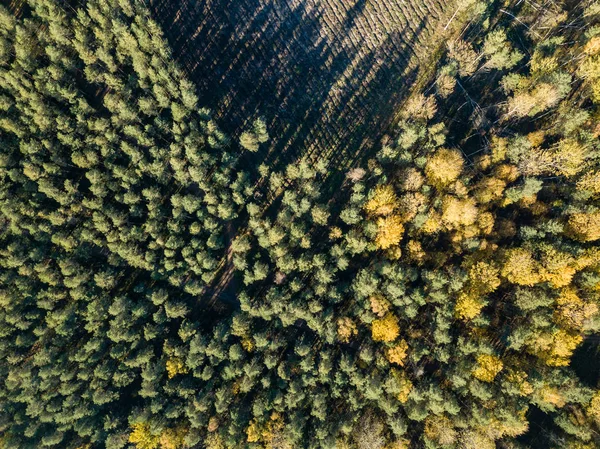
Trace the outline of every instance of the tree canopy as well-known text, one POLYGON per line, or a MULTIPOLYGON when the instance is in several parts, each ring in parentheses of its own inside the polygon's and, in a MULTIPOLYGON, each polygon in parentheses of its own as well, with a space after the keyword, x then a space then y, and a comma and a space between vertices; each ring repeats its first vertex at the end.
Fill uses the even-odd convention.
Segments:
POLYGON ((260 165, 261 145, 272 139, 264 119, 249 120, 247 130, 222 131, 179 65, 144 3, 131 0, 27 0, 18 12, 0 5, 0 378, 0 448, 215 449, 482 449, 592 449, 600 445, 600 371, 597 364, 600 311, 600 2, 508 2, 505 10, 485 1, 460 2, 468 25, 436 54, 428 84, 416 84, 388 135, 346 174, 320 155, 308 154, 279 166, 260 165))

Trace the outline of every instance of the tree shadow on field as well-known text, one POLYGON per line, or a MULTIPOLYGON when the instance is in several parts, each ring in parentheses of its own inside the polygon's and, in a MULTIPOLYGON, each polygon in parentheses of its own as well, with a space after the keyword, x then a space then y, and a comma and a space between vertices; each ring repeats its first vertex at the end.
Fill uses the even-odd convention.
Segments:
POLYGON ((359 162, 368 150, 376 146, 389 126, 415 74, 409 70, 409 61, 425 27, 424 21, 406 25, 406 29, 375 36, 364 24, 365 0, 332 0, 326 3, 315 0, 150 0, 151 10, 161 26, 177 60, 197 86, 201 104, 212 109, 222 129, 233 134, 234 139, 258 114, 266 118, 271 139, 257 155, 244 155, 250 167, 264 162, 276 170, 302 156, 309 156, 313 161, 326 156, 334 173, 359 162))

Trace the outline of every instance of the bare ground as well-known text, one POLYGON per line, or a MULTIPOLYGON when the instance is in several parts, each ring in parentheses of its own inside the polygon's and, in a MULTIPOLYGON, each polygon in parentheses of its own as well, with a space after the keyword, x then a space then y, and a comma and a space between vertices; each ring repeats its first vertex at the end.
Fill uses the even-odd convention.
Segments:
POLYGON ((388 128, 406 93, 416 76, 418 63, 427 63, 440 44, 443 29, 454 12, 454 1, 430 0, 148 0, 155 17, 161 25, 177 59, 198 87, 202 105, 211 107, 225 131, 240 130, 259 114, 266 118, 272 138, 259 155, 272 166, 286 163, 301 155, 308 155, 316 159, 325 156, 340 169, 351 166, 378 142, 388 128))

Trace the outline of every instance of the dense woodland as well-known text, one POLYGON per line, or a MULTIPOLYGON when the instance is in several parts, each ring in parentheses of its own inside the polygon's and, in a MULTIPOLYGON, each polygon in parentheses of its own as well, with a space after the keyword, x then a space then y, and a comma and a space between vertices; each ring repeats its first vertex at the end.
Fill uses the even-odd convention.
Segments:
POLYGON ((143 2, 132 0, 30 0, 0 11, 0 449, 52 447, 74 449, 297 449, 595 449, 600 444, 600 1, 459 1, 453 21, 466 24, 434 54, 430 81, 407 96, 394 127, 359 165, 341 174, 327 158, 301 157, 279 171, 261 162, 260 148, 276 138, 259 118, 241 130, 221 130, 177 62, 143 2))

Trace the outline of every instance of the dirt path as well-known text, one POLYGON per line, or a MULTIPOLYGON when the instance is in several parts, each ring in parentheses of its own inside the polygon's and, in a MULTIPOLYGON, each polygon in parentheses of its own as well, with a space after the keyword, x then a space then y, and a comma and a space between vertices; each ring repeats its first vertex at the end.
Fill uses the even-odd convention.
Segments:
POLYGON ((206 288, 205 291, 209 306, 217 305, 220 302, 237 309, 239 305, 237 297, 238 285, 239 280, 235 273, 233 262, 233 253, 231 244, 236 235, 236 230, 233 223, 229 222, 225 229, 227 238, 226 249, 226 257, 222 269, 219 273, 214 283, 206 288))

